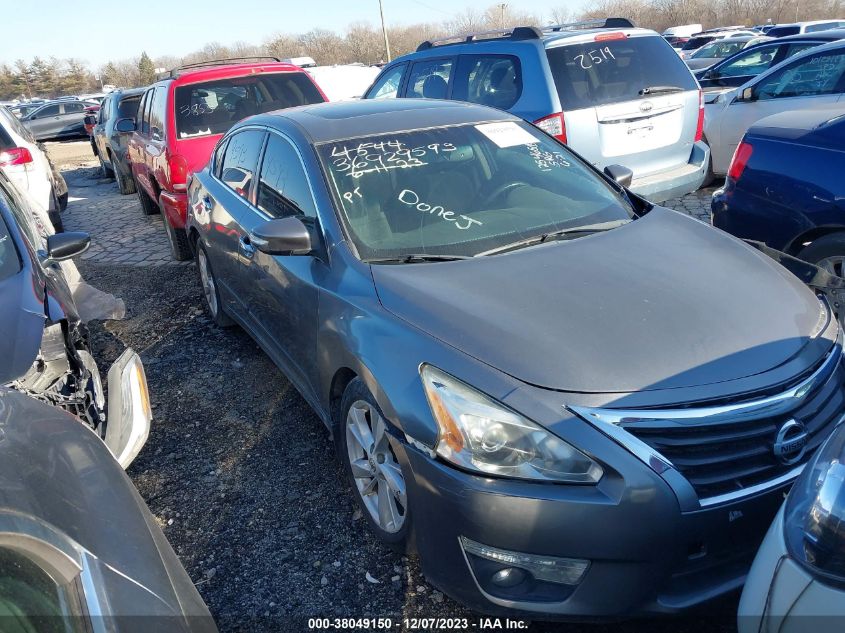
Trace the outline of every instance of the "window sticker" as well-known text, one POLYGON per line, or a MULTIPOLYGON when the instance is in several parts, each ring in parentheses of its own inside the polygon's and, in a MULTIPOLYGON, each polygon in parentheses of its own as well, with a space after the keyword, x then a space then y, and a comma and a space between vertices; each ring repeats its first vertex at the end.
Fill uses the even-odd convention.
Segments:
POLYGON ((481 124, 474 127, 499 147, 504 148, 520 145, 536 144, 539 141, 528 131, 512 121, 504 121, 506 122, 481 124))

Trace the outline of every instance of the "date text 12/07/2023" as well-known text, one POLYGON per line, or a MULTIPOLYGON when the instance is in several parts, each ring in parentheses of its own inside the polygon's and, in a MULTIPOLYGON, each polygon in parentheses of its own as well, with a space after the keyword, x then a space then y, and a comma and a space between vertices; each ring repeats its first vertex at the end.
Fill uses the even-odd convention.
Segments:
POLYGON ((471 618, 457 617, 415 617, 398 620, 391 618, 374 618, 370 617, 362 618, 308 618, 308 630, 386 631, 398 629, 409 631, 441 631, 464 630, 494 631, 505 630, 527 630, 530 623, 525 620, 508 618, 486 617, 471 618))

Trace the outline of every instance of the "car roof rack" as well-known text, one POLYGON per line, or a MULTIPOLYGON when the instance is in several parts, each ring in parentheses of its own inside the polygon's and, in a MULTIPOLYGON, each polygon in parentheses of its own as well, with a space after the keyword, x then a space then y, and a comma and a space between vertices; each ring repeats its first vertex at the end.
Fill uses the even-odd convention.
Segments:
POLYGON ((465 43, 469 43, 494 39, 506 39, 516 41, 522 40, 539 39, 543 36, 540 30, 532 26, 519 26, 507 29, 492 30, 452 36, 436 39, 424 41, 417 47, 417 51, 423 51, 438 46, 465 43))
POLYGON ((160 73, 158 78, 168 77, 172 78, 177 76, 182 72, 199 68, 230 64, 236 62, 259 61, 259 60, 276 62, 280 63, 282 61, 279 58, 271 56, 245 56, 243 57, 236 57, 190 63, 181 65, 171 70, 160 73))
POLYGON ((515 41, 541 39, 545 33, 592 28, 634 28, 634 24, 626 18, 615 18, 611 17, 603 19, 594 19, 562 24, 546 26, 539 28, 532 26, 519 26, 506 29, 492 30, 452 36, 425 41, 416 48, 418 52, 430 49, 434 47, 499 39, 504 39, 515 41))
POLYGON ((606 28, 618 29, 623 28, 636 28, 632 21, 626 18, 609 17, 604 19, 593 19, 547 26, 542 27, 542 32, 558 32, 572 30, 606 28))

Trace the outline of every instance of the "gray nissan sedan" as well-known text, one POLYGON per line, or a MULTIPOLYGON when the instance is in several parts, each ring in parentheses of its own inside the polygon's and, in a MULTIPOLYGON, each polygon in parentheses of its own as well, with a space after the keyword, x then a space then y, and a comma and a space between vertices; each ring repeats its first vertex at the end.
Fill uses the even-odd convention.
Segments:
POLYGON ((827 303, 771 259, 740 241, 687 216, 650 204, 625 190, 631 171, 612 165, 603 175, 560 142, 506 112, 455 102, 395 100, 320 104, 255 116, 236 124, 218 144, 208 166, 190 181, 188 226, 209 311, 218 325, 240 324, 295 384, 334 435, 353 492, 373 532, 386 543, 415 548, 429 582, 476 610, 556 618, 595 617, 681 611, 740 587, 760 540, 805 461, 845 413, 840 328, 827 303))

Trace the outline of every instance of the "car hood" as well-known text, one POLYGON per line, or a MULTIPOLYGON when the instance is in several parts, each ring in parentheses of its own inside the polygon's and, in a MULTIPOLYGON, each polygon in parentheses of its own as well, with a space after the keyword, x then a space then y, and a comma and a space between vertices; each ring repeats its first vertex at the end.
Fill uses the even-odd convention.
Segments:
POLYGON ((8 383, 24 375, 35 360, 40 349, 45 323, 45 310, 40 290, 37 279, 24 271, 0 282, 0 355, 0 385, 8 383))
MULTIPOLYGON (((768 371, 797 356, 816 335, 824 313, 819 299, 797 278, 769 258, 736 239, 687 216, 657 207, 644 217, 620 228, 568 241, 550 243, 495 256, 449 262, 371 266, 380 301, 386 309, 434 337, 518 379, 536 386, 565 391, 611 393, 699 386, 738 379, 768 371)), ((816 360, 831 348, 828 343, 816 345, 816 360)))

